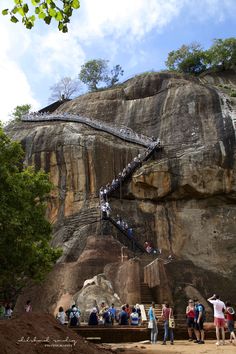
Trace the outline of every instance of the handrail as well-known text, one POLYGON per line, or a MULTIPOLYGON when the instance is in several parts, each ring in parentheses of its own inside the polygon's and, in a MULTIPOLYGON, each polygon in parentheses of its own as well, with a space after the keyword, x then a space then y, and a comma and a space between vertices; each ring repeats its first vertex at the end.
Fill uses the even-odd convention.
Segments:
POLYGON ((40 113, 30 113, 22 116, 21 120, 24 122, 36 122, 55 121, 72 122, 76 122, 84 124, 93 128, 99 130, 109 133, 122 139, 123 140, 131 142, 140 145, 148 147, 152 142, 152 138, 149 137, 142 134, 139 134, 132 130, 131 128, 122 126, 122 127, 117 126, 113 124, 112 126, 107 123, 79 115, 71 113, 40 113))
POLYGON ((131 243, 133 244, 131 245, 135 245, 137 249, 144 253, 146 252, 145 248, 132 236, 132 238, 129 237, 127 232, 120 226, 117 223, 112 217, 108 216, 107 217, 103 219, 108 220, 122 233, 126 236, 127 240, 131 243))

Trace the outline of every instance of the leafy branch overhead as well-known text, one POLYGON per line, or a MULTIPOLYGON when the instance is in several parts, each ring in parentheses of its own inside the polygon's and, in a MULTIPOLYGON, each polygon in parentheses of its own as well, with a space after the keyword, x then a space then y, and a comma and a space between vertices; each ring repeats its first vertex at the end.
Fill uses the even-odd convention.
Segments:
POLYGON ((68 32, 68 24, 73 13, 73 10, 79 9, 80 5, 79 0, 27 0, 29 1, 21 0, 11 0, 13 7, 2 10, 2 14, 10 16, 10 20, 14 23, 16 23, 20 21, 24 24, 26 28, 31 29, 34 25, 37 19, 43 20, 48 26, 53 19, 58 22, 58 30, 64 32, 68 32))

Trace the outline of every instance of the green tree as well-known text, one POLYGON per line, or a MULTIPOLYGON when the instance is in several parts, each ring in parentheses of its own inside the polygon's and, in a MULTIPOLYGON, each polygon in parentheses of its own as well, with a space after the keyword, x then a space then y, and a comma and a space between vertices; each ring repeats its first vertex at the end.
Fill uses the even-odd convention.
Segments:
POLYGON ((58 22, 58 27, 59 31, 65 32, 69 31, 67 25, 69 22, 74 10, 79 8, 80 4, 79 0, 16 0, 10 0, 12 6, 1 11, 3 15, 9 15, 12 22, 15 23, 19 22, 20 18, 26 28, 30 29, 34 26, 36 19, 43 20, 46 24, 50 25, 52 18, 58 22))
POLYGON ((9 139, 0 126, 0 262, 1 266, 0 279, 0 288, 1 296, 11 300, 15 299, 20 291, 30 280, 41 281, 61 254, 61 250, 51 248, 49 243, 51 239, 51 226, 45 217, 46 203, 48 195, 52 187, 46 174, 42 171, 36 172, 31 168, 23 168, 22 164, 23 158, 23 151, 20 144, 9 139))
POLYGON ((205 58, 205 54, 200 44, 196 43, 193 43, 189 45, 182 45, 179 49, 175 51, 171 51, 168 55, 167 61, 165 63, 168 69, 186 73, 191 73, 196 74, 200 73, 206 69, 205 58))
POLYGON ((113 86, 119 81, 119 76, 123 76, 124 72, 124 71, 120 65, 118 64, 119 65, 115 65, 111 71, 111 75, 108 79, 108 86, 112 87, 113 86))
POLYGON ((12 117, 14 121, 20 121, 23 115, 28 114, 30 112, 31 106, 30 104, 23 104, 25 105, 20 105, 16 106, 11 114, 11 118, 12 117))
POLYGON ((83 83, 87 85, 90 91, 96 91, 98 88, 98 84, 101 82, 107 82, 108 78, 108 62, 107 60, 99 59, 93 59, 95 60, 90 60, 85 63, 85 64, 81 66, 81 69, 79 74, 79 78, 83 83))
POLYGON ((79 91, 80 87, 80 83, 78 79, 73 79, 69 77, 65 77, 51 87, 50 86, 51 93, 52 91, 51 95, 49 99, 50 101, 54 101, 64 99, 69 99, 75 95, 79 91))
POLYGON ((221 68, 225 70, 226 69, 235 68, 236 66, 236 38, 232 37, 224 40, 222 39, 215 39, 212 46, 209 49, 206 53, 207 58, 209 65, 213 68, 221 67, 221 68))
POLYGON ((113 86, 115 84, 119 81, 119 75, 123 75, 124 71, 120 65, 115 65, 111 71, 109 71, 108 64, 109 60, 97 59, 93 59, 95 60, 90 60, 83 65, 82 64, 81 70, 79 74, 79 78, 82 82, 88 86, 89 90, 90 91, 94 91, 98 90, 98 85, 103 82, 104 83, 109 87, 113 86))

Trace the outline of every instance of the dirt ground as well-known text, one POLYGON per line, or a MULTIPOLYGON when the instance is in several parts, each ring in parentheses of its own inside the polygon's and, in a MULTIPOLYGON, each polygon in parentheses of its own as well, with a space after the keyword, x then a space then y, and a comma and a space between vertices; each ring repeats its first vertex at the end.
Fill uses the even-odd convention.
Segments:
POLYGON ((3 320, 0 321, 0 354, 58 354, 58 352, 61 354, 109 354, 110 350, 101 348, 103 347, 97 347, 95 344, 89 343, 81 337, 75 333, 70 328, 61 325, 49 314, 26 313, 17 319, 3 320))
POLYGON ((172 347, 168 342, 166 346, 164 346, 159 343, 155 344, 155 345, 139 343, 129 343, 120 345, 116 344, 111 344, 110 347, 118 353, 131 354, 192 354, 236 354, 236 346, 232 345, 227 340, 225 346, 216 346, 216 341, 208 340, 204 344, 200 345, 190 342, 182 340, 177 340, 172 347))

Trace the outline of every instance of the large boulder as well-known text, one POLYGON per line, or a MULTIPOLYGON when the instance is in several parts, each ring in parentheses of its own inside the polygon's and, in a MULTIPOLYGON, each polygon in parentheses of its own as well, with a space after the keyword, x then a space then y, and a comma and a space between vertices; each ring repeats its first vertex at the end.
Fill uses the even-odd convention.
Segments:
MULTIPOLYGON (((236 192, 235 161, 235 125, 236 119, 235 100, 229 93, 236 87, 235 72, 209 74, 197 78, 171 73, 153 73, 136 77, 112 89, 84 95, 62 105, 58 108, 57 113, 76 113, 117 126, 125 125, 140 133, 160 137, 163 149, 137 171, 130 182, 122 187, 121 191, 110 200, 113 213, 123 215, 133 227, 135 234, 141 243, 148 239, 163 251, 163 255, 173 254, 176 264, 167 266, 166 270, 174 299, 182 295, 184 302, 186 298, 183 290, 187 283, 194 284, 204 297, 215 291, 222 292, 222 297, 236 296, 236 240, 236 211, 235 202, 236 192), (227 285, 223 290, 221 284, 227 285), (176 292, 180 288, 182 292, 176 292)), ((108 225, 101 225, 98 195, 99 187, 109 182, 143 149, 137 145, 120 139, 108 133, 93 129, 80 123, 47 121, 35 123, 19 123, 7 130, 10 136, 22 142, 26 152, 25 163, 47 170, 55 187, 52 192, 47 214, 54 225, 54 234, 53 245, 62 246, 64 251, 61 261, 63 266, 57 265, 54 269, 59 269, 69 262, 83 261, 82 254, 89 234, 112 234, 116 237, 116 231, 108 225)), ((100 273, 106 262, 111 263, 103 253, 93 261, 95 270, 90 276, 100 273)), ((49 290, 45 289, 45 300, 49 290)))

